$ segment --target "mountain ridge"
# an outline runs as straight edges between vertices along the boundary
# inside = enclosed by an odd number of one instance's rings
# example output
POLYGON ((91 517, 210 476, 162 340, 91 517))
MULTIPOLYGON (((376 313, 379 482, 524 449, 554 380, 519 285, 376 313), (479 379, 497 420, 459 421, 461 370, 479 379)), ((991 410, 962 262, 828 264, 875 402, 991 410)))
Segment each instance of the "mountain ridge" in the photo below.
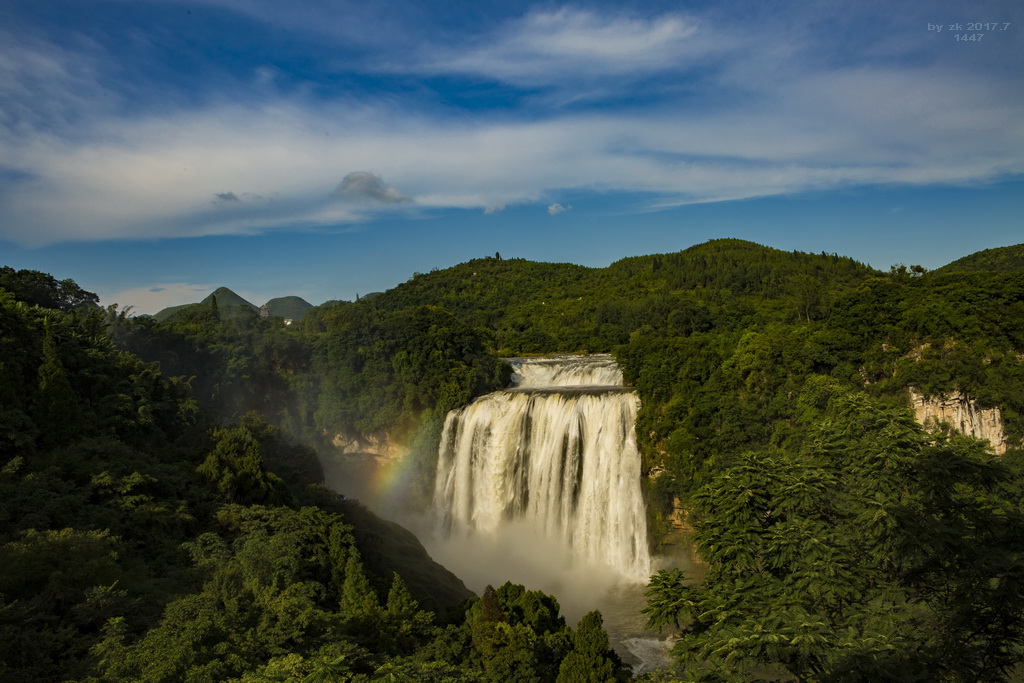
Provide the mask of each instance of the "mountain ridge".
POLYGON ((248 310, 258 314, 262 308, 267 308, 270 316, 296 320, 300 320, 313 305, 302 298, 294 295, 273 298, 266 302, 263 307, 257 306, 240 296, 229 288, 222 286, 213 291, 198 303, 181 304, 165 308, 156 313, 153 317, 160 322, 165 322, 177 315, 198 306, 212 306, 215 299, 220 313, 236 314, 248 310))

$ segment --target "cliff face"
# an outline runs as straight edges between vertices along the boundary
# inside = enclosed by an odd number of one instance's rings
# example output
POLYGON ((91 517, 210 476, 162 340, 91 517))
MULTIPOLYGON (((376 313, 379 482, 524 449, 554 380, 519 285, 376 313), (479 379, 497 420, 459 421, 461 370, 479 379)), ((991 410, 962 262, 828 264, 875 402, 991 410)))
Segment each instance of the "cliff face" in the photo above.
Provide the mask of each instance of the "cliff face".
POLYGON ((408 447, 394 439, 386 433, 380 433, 366 436, 361 436, 345 434, 336 434, 332 440, 332 444, 343 454, 358 454, 371 455, 383 461, 402 460, 409 452, 408 447))
POLYGON ((909 391, 911 404, 914 410, 916 420, 925 428, 934 429, 943 424, 947 424, 956 431, 962 434, 989 441, 995 454, 1003 455, 1007 450, 1003 418, 999 408, 981 409, 976 403, 959 392, 932 397, 925 397, 911 388, 909 391))

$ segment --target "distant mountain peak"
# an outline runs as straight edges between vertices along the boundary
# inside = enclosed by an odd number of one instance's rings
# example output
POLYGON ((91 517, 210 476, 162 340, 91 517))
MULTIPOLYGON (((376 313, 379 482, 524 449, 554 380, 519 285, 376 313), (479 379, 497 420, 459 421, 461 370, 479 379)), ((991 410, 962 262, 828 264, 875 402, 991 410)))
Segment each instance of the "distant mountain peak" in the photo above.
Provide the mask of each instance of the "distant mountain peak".
POLYGON ((214 297, 216 297, 219 309, 228 306, 244 306, 257 311, 258 307, 240 296, 227 287, 219 287, 199 303, 206 305, 211 305, 214 297))
POLYGON ((268 316, 279 317, 291 320, 300 320, 313 305, 298 296, 287 296, 270 299, 263 307, 258 306, 243 298, 229 288, 221 286, 217 288, 200 302, 169 307, 164 309, 152 316, 160 321, 166 321, 178 313, 195 306, 211 306, 215 298, 218 309, 223 313, 228 313, 233 309, 237 310, 242 309, 258 312, 263 308, 267 309, 268 316))

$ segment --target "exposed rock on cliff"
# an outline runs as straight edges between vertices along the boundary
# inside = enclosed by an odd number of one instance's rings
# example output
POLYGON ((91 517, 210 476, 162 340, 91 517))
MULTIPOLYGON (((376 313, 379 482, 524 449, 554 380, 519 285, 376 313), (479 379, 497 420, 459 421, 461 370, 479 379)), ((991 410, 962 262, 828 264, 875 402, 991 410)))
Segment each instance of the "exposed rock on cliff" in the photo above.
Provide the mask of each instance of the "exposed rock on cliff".
POLYGON ((927 429, 936 429, 946 424, 958 433, 989 441, 995 454, 1003 455, 1007 449, 1004 422, 999 408, 979 408, 975 402, 957 391, 944 395, 926 397, 909 388, 909 394, 916 420, 927 429))
POLYGON ((386 461, 401 460, 408 454, 409 450, 407 446, 394 440, 386 433, 357 436, 347 434, 337 434, 332 438, 332 443, 342 454, 367 454, 375 456, 379 459, 386 461))

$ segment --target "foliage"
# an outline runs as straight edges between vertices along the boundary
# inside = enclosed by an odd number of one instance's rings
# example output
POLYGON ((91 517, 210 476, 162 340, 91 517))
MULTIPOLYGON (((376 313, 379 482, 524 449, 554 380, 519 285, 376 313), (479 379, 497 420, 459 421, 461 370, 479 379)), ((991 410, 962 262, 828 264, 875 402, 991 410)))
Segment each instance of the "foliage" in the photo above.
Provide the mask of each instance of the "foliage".
POLYGON ((64 311, 79 310, 88 310, 96 307, 99 300, 97 294, 83 290, 72 279, 58 280, 49 274, 27 269, 15 270, 8 266, 0 266, 0 290, 7 290, 19 301, 32 305, 64 311))
POLYGON ((954 261, 938 269, 939 272, 975 271, 987 271, 1008 272, 1024 270, 1024 245, 1017 245, 983 250, 954 261))
MULTIPOLYGON (((439 627, 435 613, 421 609, 418 595, 426 595, 439 610, 454 596, 466 596, 465 586, 432 563, 413 536, 315 484, 320 475, 311 449, 291 443, 283 431, 253 412, 221 427, 196 404, 187 381, 168 379, 154 367, 115 347, 108 334, 185 366, 234 342, 263 350, 281 328, 219 319, 219 308, 190 313, 170 324, 131 320, 114 309, 83 314, 30 306, 0 292, 2 425, 0 450, 0 560, 7 569, 0 578, 0 680, 427 680, 431 681, 552 680, 573 642, 553 598, 509 584, 498 591, 503 628, 484 647, 491 659, 470 644, 475 601, 468 602, 439 627), (174 358, 172 345, 198 355, 174 358)), ((478 335, 442 312, 426 309, 408 316, 393 316, 392 333, 422 344, 422 360, 436 359, 453 386, 434 386, 428 372, 408 359, 391 368, 402 380, 432 393, 435 402, 466 401, 476 382, 504 368, 480 348, 478 335)), ((296 357, 284 354, 274 372, 286 370, 296 357)), ((288 337, 300 352, 308 348, 302 337, 288 337)))
POLYGON ((1009 496, 1010 472, 976 443, 962 438, 930 442, 904 410, 893 409, 860 394, 836 398, 801 453, 778 451, 749 454, 700 490, 695 499, 699 521, 695 540, 710 568, 700 586, 689 581, 680 570, 662 571, 651 581, 647 611, 651 625, 682 628, 675 652, 687 674, 699 680, 740 679, 778 667, 799 680, 992 680, 1005 674, 1021 657, 1024 599, 1021 589, 1024 518, 1018 502, 1009 496))

